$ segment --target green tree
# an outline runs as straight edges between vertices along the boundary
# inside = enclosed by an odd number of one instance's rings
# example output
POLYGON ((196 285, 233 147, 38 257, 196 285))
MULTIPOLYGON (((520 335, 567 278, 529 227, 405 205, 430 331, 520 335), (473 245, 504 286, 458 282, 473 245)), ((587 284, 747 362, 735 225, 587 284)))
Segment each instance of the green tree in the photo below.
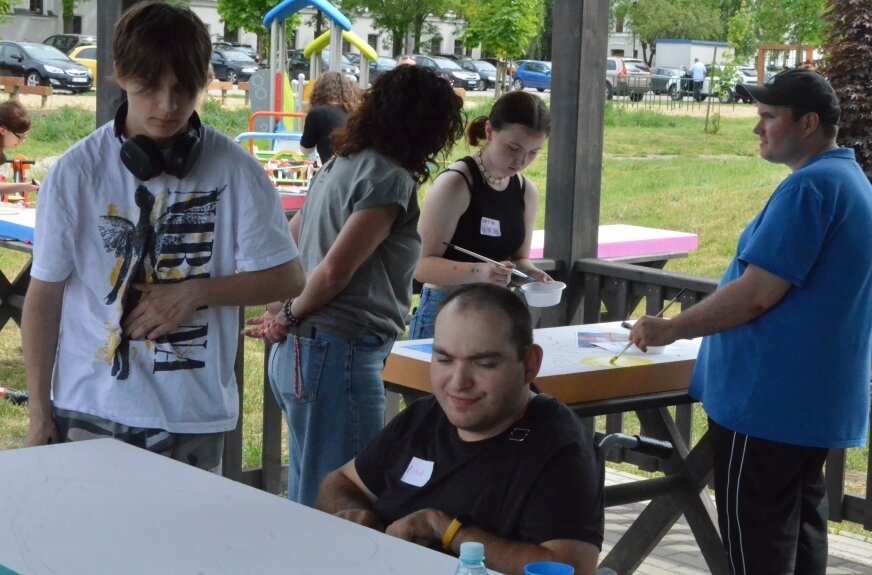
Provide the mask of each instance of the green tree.
POLYGON ((755 32, 753 15, 747 6, 747 0, 742 0, 742 4, 739 11, 736 12, 727 24, 727 39, 738 61, 746 61, 756 56, 758 45, 758 40, 755 32))
POLYGON ((457 6, 457 0, 343 0, 340 5, 346 14, 360 14, 366 12, 373 20, 374 25, 377 29, 385 31, 391 35, 393 55, 397 56, 404 51, 406 34, 411 34, 413 41, 413 52, 420 52, 421 38, 426 29, 425 22, 428 17, 444 17, 453 13, 457 6))
POLYGON ((826 54, 822 71, 829 79, 839 98, 842 111, 838 140, 841 145, 854 148, 858 160, 868 177, 872 178, 872 100, 867 96, 872 85, 872 73, 866 63, 872 60, 872 7, 867 0, 829 0, 826 14, 825 45, 826 54))
MULTIPOLYGON (((821 16, 825 13, 827 0, 743 0, 743 6, 733 17, 728 25, 731 43, 739 54, 750 56, 756 52, 756 45, 761 43, 778 44, 782 43, 806 46, 818 46, 822 43, 825 21, 821 16), (754 46, 753 53, 750 46, 754 46)), ((802 52, 797 50, 794 65, 798 66, 801 62, 802 52)))
MULTIPOLYGON (((62 5, 62 13, 63 29, 64 33, 73 33, 74 27, 73 29, 74 12, 76 7, 82 4, 86 0, 63 0, 62 5)), ((8 5, 8 1, 4 2, 8 5)))
POLYGON ((721 24, 719 7, 707 0, 639 0, 635 2, 628 0, 622 0, 615 5, 615 17, 624 17, 633 33, 642 42, 643 58, 650 67, 656 53, 656 40, 660 38, 672 38, 702 40, 716 40, 722 37, 723 29, 721 24))
MULTIPOLYGON (((226 28, 231 30, 242 29, 256 34, 258 38, 258 49, 266 50, 268 44, 269 31, 262 25, 264 16, 277 4, 276 0, 217 0, 217 11, 224 21, 226 28)), ((297 28, 300 24, 300 15, 296 14, 286 22, 286 26, 289 31, 297 28)))
POLYGON ((0 0, 0 23, 5 22, 6 20, 6 16, 11 10, 11 4, 10 0, 0 0))
POLYGON ((505 73, 505 64, 507 59, 519 58, 527 55, 531 41, 537 37, 542 29, 543 16, 543 0, 469 0, 464 9, 468 27, 460 36, 468 46, 480 46, 483 53, 496 57, 499 61, 495 95, 498 97, 505 73))

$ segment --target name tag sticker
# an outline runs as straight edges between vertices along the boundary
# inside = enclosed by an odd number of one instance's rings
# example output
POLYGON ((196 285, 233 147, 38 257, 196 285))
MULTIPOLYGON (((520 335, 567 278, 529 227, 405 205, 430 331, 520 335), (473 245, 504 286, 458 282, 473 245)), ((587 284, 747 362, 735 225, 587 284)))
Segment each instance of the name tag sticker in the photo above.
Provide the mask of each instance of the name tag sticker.
POLYGON ((412 485, 420 487, 426 484, 429 480, 433 472, 434 462, 428 461, 413 457, 401 479, 402 482, 412 485))
POLYGON ((481 221, 480 234, 484 236, 497 237, 501 237, 500 221, 484 217, 482 217, 481 221))

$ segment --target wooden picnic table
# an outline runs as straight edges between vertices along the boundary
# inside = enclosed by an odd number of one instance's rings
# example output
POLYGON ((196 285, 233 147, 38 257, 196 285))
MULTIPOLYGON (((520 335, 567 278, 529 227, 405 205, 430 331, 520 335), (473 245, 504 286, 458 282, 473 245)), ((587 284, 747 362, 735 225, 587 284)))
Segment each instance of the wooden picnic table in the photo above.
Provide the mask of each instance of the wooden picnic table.
MULTIPOLYGON (((670 442, 674 448, 673 456, 661 464, 665 477, 606 487, 606 506, 651 500, 646 508, 602 561, 600 566, 612 568, 619 573, 633 573, 683 513, 710 570, 714 575, 728 575, 729 567, 716 524, 716 510, 705 489, 712 473, 711 444, 707 434, 691 449, 678 429, 669 407, 693 402, 687 392, 700 340, 681 340, 668 347, 662 355, 643 356, 638 350, 626 352, 625 357, 650 359, 652 363, 628 367, 612 367, 607 363, 614 351, 577 346, 578 332, 627 332, 616 322, 536 329, 533 338, 544 350, 543 364, 535 383, 544 392, 564 402, 578 415, 585 418, 629 411, 636 412, 646 436, 670 442), (598 365, 583 363, 604 357, 604 362, 598 365)), ((382 374, 387 390, 408 395, 430 393, 429 366, 432 340, 409 340, 395 343, 382 374)), ((389 402, 389 409, 396 406, 396 400, 389 402)))

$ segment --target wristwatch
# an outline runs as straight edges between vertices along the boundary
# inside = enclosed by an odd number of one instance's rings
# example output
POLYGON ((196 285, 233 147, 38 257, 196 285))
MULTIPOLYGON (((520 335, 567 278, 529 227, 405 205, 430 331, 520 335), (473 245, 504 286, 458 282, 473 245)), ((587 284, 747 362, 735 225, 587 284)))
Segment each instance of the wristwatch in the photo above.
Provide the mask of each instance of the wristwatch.
POLYGON ((282 315, 284 319, 286 326, 291 327, 296 326, 300 324, 302 320, 296 317, 291 310, 293 299, 289 299, 284 302, 282 309, 282 315))

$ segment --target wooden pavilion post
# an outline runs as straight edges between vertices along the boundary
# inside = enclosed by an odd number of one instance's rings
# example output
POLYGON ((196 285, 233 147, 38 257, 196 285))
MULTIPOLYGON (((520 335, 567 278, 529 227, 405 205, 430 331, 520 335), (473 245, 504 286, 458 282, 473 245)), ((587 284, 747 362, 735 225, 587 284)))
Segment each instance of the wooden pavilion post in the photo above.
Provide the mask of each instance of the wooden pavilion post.
POLYGON ((97 19, 97 34, 98 42, 97 46, 98 76, 97 106, 96 125, 98 127, 113 119, 116 109, 122 98, 122 91, 113 78, 114 61, 112 48, 115 25, 125 10, 142 0, 98 0, 97 19))
POLYGON ((584 288, 582 278, 571 273, 572 263, 581 258, 596 257, 597 252, 603 144, 603 112, 605 97, 605 73, 608 31, 608 0, 553 0, 552 73, 551 107, 552 123, 548 162, 544 257, 553 259, 563 265, 564 277, 568 286, 560 305, 543 311, 542 325, 564 325, 581 322, 581 304, 584 288))

